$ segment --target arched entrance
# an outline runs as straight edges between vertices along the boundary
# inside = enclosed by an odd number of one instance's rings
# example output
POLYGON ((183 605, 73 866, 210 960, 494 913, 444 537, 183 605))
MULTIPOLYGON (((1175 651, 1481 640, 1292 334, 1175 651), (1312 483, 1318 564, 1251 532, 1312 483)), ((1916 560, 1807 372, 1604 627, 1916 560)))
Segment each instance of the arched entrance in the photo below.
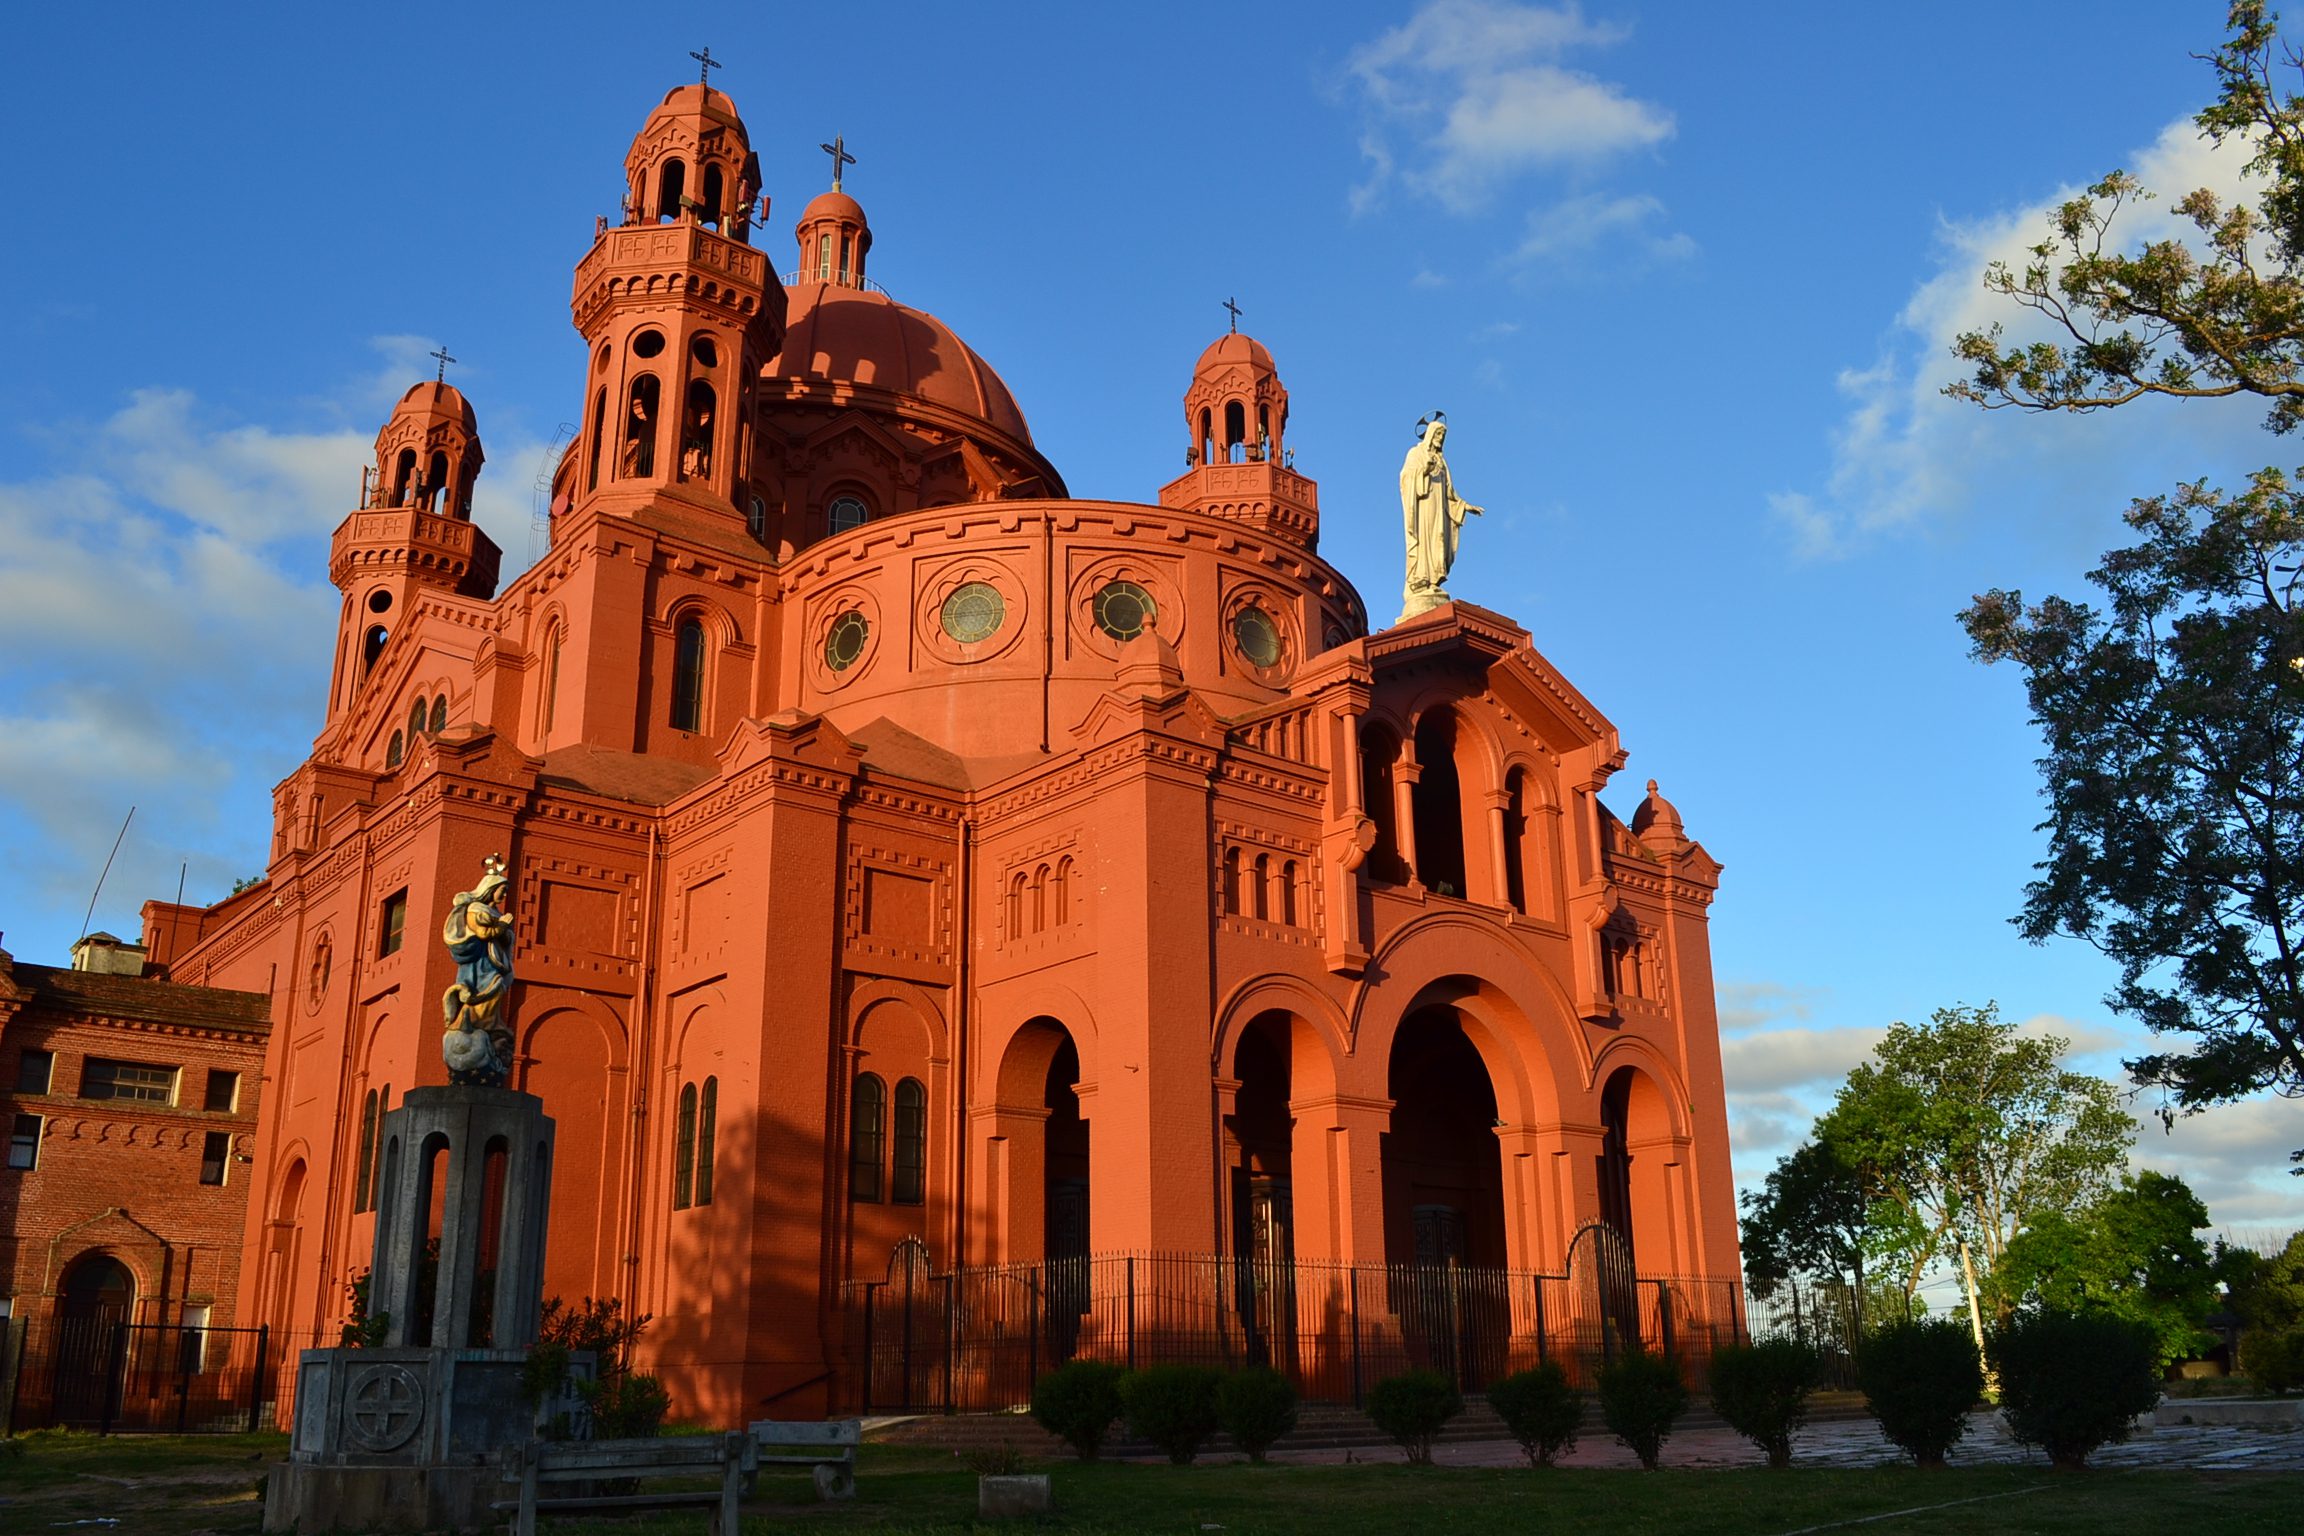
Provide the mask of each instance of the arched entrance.
POLYGON ((56 1373, 52 1398, 54 1423, 67 1427, 86 1427, 104 1423, 118 1403, 127 1364, 127 1326, 133 1319, 137 1290, 134 1274, 116 1256, 94 1251, 76 1258, 66 1269, 58 1288, 56 1373))
POLYGON ((1620 1066, 1603 1082, 1600 1105, 1603 1134, 1598 1173, 1600 1219, 1622 1237, 1628 1265, 1637 1273, 1666 1274, 1676 1270, 1678 1256, 1671 1229, 1669 1174, 1675 1143, 1669 1109, 1654 1079, 1634 1066, 1620 1066))
POLYGON ((1387 1261, 1394 1264, 1448 1264, 1503 1267, 1507 1257, 1500 1151, 1496 1136, 1498 1101, 1491 1078, 1456 1009, 1445 1004, 1424 1006, 1407 1015, 1394 1038, 1388 1066, 1388 1093, 1395 1103, 1383 1153, 1387 1261))
POLYGON ((1274 1010, 1257 1016, 1241 1034, 1235 1053, 1233 1111, 1224 1118, 1230 1205, 1228 1213, 1235 1281, 1234 1300, 1250 1363, 1286 1365, 1294 1342, 1294 1216, 1293 1211, 1292 1018, 1274 1010))

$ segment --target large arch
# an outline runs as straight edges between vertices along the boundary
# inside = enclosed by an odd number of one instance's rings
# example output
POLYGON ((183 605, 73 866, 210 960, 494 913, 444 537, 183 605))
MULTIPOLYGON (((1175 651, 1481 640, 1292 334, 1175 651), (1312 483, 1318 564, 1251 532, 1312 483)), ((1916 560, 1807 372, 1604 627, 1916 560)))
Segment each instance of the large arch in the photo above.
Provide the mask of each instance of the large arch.
POLYGON ((553 1197, 550 1204, 544 1293, 568 1298, 613 1295, 618 1282, 616 1255, 623 1229, 620 1219, 632 1151, 627 1115, 629 1097, 626 1043, 622 1023, 592 998, 562 992, 525 1024, 518 1053, 522 1087, 551 1106, 555 1124, 553 1197))
POLYGON ((1701 1268, 1696 1249, 1691 1160, 1693 1141, 1687 1121, 1685 1092, 1677 1087, 1677 1076, 1645 1042, 1625 1041, 1605 1053, 1597 1063, 1593 1084, 1602 1136, 1595 1168, 1599 1218, 1624 1237, 1636 1273, 1656 1275, 1689 1275, 1701 1268))

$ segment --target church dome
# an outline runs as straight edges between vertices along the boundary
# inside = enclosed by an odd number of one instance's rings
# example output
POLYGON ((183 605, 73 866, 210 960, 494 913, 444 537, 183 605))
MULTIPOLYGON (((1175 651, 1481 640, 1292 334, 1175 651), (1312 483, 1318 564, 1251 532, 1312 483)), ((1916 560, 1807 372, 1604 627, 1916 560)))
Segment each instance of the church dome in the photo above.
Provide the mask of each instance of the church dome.
POLYGON ((1230 364, 1244 363, 1258 370, 1276 372, 1274 360, 1266 347, 1248 335, 1234 332, 1218 337, 1203 353, 1194 368, 1195 375, 1205 374, 1230 364))
POLYGON ((820 194, 808 204, 799 221, 802 228, 814 224, 821 220, 845 220, 860 225, 865 222, 865 215, 859 203, 843 191, 835 189, 820 194))
POLYGON ((650 124, 663 117, 704 117, 717 120, 733 129, 739 140, 748 143, 748 137, 731 98, 722 92, 699 84, 690 83, 671 89, 650 116, 650 124))
MULTIPOLYGON (((946 325, 933 316, 898 303, 879 291, 823 282, 807 282, 791 286, 784 347, 764 375, 771 380, 849 382, 917 397, 982 421, 1025 446, 1033 441, 1025 418, 1000 376, 946 325)), ((847 198, 841 193, 826 193, 816 201, 847 198)))
POLYGON ((428 421, 456 421, 468 432, 476 432, 476 417, 471 405, 456 387, 437 381, 422 381, 406 391, 392 413, 393 420, 409 415, 428 421))

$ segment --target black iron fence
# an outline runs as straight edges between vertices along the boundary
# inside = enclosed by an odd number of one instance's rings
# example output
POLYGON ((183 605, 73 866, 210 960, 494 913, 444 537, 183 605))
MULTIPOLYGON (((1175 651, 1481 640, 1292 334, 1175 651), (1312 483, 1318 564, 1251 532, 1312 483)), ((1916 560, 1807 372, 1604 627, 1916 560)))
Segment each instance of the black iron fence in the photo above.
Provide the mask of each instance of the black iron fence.
POLYGON ((1679 1357, 1692 1385, 1700 1385, 1713 1347, 1747 1338, 1739 1281, 1613 1274, 1603 1264, 1559 1275, 1454 1264, 1390 1265, 1301 1260, 1272 1263, 1208 1255, 1120 1254, 930 1272, 924 1265, 898 1263, 886 1280, 850 1283, 841 1296, 844 1359, 839 1390, 847 1408, 859 1411, 991 1411, 1026 1403, 1039 1373, 1076 1357, 1129 1366, 1183 1361, 1226 1368, 1267 1364, 1289 1375, 1306 1401, 1360 1403, 1373 1382, 1411 1368, 1439 1369, 1467 1392, 1542 1361, 1556 1361, 1582 1386, 1615 1354, 1634 1346, 1679 1357))
POLYGON ((110 1433, 235 1433, 271 1427, 284 1376, 293 1368, 295 1352, 265 1328, 192 1327, 95 1319, 46 1317, 0 1320, 0 1434, 52 1427, 110 1433))
POLYGON ((1821 1385, 1838 1390, 1856 1390, 1855 1358, 1860 1340, 1865 1334, 1894 1321, 1908 1320, 1913 1314, 1910 1299, 1893 1286, 1861 1297, 1845 1282, 1819 1282, 1794 1278, 1751 1293, 1747 1299, 1747 1324, 1753 1338, 1792 1337, 1816 1348, 1821 1362, 1821 1385))

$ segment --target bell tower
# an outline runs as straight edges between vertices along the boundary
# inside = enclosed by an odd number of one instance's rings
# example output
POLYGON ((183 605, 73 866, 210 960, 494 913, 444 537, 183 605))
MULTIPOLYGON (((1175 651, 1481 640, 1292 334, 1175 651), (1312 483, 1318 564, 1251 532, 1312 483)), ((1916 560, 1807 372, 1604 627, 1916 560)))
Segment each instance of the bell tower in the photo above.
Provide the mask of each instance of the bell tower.
POLYGON ((331 543, 330 579, 345 594, 328 712, 331 720, 349 708, 424 589, 438 589, 485 601, 495 593, 501 558, 499 547, 471 520, 472 492, 484 455, 472 407, 459 390, 438 378, 412 386, 403 396, 376 439, 374 462, 363 471, 362 505, 338 526, 331 543))
POLYGON ((1318 543, 1317 485, 1294 470, 1285 442, 1290 400, 1267 348, 1237 330, 1237 307, 1226 301, 1234 311, 1234 329, 1209 346, 1199 359, 1183 401, 1188 430, 1187 473, 1160 490, 1159 504, 1234 519, 1314 548, 1318 543))
POLYGON ((571 315, 591 354, 571 502, 627 516, 666 499, 741 522, 756 493, 748 460, 757 378, 782 343, 786 297, 762 254, 749 245, 760 166, 731 100, 704 83, 674 88, 647 120, 628 152, 622 222, 612 228, 603 219, 592 248, 575 269, 571 315))

